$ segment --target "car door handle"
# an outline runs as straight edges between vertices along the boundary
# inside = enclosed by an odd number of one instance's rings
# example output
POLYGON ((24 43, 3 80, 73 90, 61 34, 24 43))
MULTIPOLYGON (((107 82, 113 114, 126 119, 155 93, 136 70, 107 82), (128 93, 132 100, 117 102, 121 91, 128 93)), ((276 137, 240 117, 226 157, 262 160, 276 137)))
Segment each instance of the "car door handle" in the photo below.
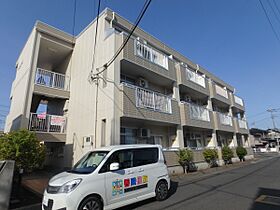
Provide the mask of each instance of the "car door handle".
POLYGON ((145 170, 141 168, 137 170, 139 171, 137 172, 143 172, 145 170))
POLYGON ((133 174, 135 172, 131 171, 128 171, 127 174, 133 174))

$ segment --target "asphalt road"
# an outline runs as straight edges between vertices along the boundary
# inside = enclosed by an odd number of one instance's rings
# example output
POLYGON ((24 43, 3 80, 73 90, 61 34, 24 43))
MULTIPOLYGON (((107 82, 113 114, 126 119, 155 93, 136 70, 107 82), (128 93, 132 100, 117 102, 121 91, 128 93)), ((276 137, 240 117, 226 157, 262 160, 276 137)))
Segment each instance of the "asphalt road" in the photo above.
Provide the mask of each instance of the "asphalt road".
POLYGON ((122 208, 120 210, 131 209, 144 210, 151 209, 159 209, 161 210, 168 209, 200 210, 265 210, 269 209, 273 210, 280 209, 280 155, 262 155, 263 157, 249 165, 245 165, 239 168, 234 169, 211 174, 200 177, 195 176, 191 178, 187 176, 178 178, 173 178, 172 185, 171 194, 169 198, 163 202, 159 202, 152 199, 122 208), (258 202, 255 200, 259 198, 258 202))
MULTIPOLYGON (((193 174, 172 178, 172 186, 170 192, 170 196, 167 200, 160 202, 151 199, 118 209, 119 210, 130 210, 134 209, 141 210, 181 210, 179 209, 188 210, 280 210, 280 155, 263 154, 259 156, 257 161, 253 161, 251 164, 246 163, 241 165, 234 165, 227 168, 217 168, 217 171, 209 171, 211 172, 193 174), (262 202, 256 202, 257 198, 262 202)), ((40 204, 35 204, 35 205, 23 208, 19 210, 37 210, 41 209, 40 204)))

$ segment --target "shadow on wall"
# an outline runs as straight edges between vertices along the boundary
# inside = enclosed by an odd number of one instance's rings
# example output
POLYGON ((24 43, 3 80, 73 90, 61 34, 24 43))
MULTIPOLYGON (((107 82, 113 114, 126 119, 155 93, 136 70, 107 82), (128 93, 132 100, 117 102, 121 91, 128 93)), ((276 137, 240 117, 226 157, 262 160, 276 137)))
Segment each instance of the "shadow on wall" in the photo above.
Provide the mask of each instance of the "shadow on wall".
POLYGON ((26 123, 27 127, 28 125, 28 119, 22 115, 19 115, 19 116, 15 118, 12 122, 10 127, 10 131, 18 130, 22 128, 23 123, 26 123))
POLYGON ((258 192, 250 209, 251 210, 279 210, 280 208, 280 189, 279 189, 260 188, 259 188, 258 192))

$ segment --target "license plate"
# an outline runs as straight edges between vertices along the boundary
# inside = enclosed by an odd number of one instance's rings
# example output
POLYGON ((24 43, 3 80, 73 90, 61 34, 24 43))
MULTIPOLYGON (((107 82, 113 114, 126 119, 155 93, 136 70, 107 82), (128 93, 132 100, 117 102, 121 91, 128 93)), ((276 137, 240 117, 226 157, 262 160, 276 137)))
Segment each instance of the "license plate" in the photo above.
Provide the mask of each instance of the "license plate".
POLYGON ((45 195, 43 198, 42 204, 43 202, 43 205, 48 206, 48 199, 45 195))

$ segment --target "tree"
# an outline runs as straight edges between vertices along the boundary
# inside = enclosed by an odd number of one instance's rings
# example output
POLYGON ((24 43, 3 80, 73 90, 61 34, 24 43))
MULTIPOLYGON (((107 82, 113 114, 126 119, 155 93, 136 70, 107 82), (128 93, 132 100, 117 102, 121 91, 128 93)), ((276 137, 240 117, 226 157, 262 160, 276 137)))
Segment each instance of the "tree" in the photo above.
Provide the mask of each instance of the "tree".
POLYGON ((239 145, 236 149, 236 153, 240 160, 240 162, 243 161, 245 161, 245 156, 247 155, 247 151, 244 147, 240 146, 239 145))
POLYGON ((233 151, 227 146, 226 146, 222 148, 222 157, 225 163, 226 164, 231 163, 231 160, 234 156, 233 151))
POLYGON ((218 156, 217 150, 215 149, 206 149, 203 151, 203 155, 205 160, 210 166, 211 167, 216 167, 218 166, 217 162, 218 156))
POLYGON ((0 160, 15 160, 15 164, 17 169, 23 169, 26 171, 32 171, 33 169, 40 168, 44 162, 45 156, 45 146, 41 144, 36 137, 34 133, 27 130, 21 130, 15 131, 3 135, 0 139, 0 160))
POLYGON ((187 149, 180 149, 178 154, 179 158, 178 163, 179 161, 179 163, 183 168, 184 174, 186 170, 187 172, 189 172, 190 168, 190 164, 192 163, 193 159, 193 152, 191 150, 187 149))

